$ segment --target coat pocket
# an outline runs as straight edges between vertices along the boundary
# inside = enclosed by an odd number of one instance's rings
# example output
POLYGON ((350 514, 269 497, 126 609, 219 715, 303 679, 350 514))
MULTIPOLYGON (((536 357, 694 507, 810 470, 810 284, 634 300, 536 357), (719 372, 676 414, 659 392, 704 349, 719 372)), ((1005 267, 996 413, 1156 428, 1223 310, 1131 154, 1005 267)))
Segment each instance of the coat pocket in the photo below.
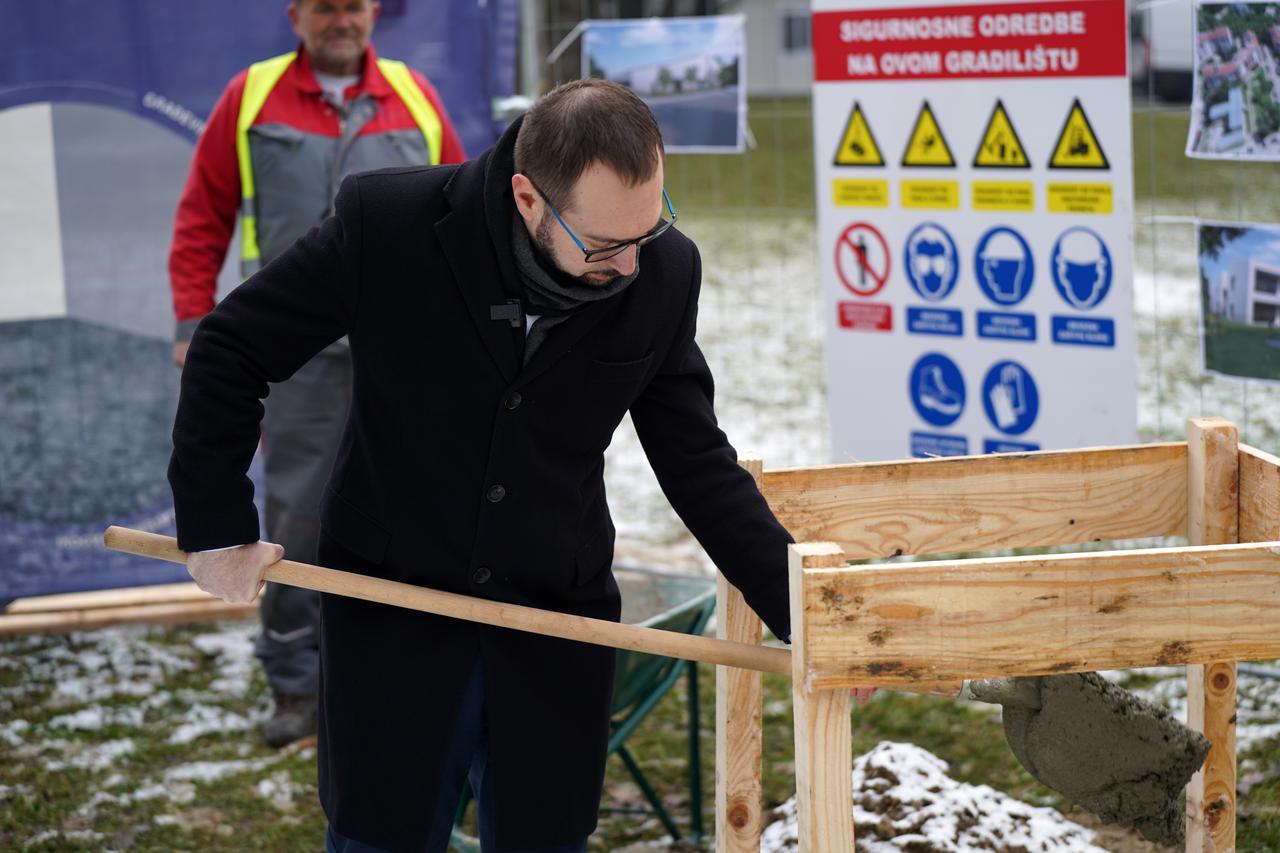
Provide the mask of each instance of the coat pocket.
POLYGON ((634 383, 640 379, 646 374, 655 354, 651 351, 640 359, 624 362, 592 361, 588 364, 586 379, 588 383, 634 383))
POLYGON ((330 488, 326 488, 321 510, 321 525, 325 533, 342 546, 358 556, 373 563, 379 564, 383 561, 390 538, 390 532, 359 508, 330 488))

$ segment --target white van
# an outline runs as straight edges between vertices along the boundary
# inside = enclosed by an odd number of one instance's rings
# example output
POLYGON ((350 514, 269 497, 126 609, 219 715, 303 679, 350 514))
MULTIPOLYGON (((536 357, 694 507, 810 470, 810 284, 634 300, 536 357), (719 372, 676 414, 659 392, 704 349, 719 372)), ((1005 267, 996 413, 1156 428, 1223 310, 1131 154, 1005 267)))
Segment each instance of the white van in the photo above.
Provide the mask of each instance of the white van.
POLYGON ((1194 58, 1194 13, 1192 0, 1130 0, 1130 68, 1136 91, 1140 94, 1151 93, 1162 100, 1186 103, 1191 100, 1194 58))

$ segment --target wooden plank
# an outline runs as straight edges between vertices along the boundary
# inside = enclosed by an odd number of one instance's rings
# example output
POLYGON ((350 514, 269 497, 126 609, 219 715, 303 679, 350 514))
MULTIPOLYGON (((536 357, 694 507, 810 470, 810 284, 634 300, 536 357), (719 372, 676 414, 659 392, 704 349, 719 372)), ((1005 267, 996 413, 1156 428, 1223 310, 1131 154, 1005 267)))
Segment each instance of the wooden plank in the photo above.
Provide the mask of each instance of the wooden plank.
MULTIPOLYGON (((1236 654, 1206 663, 1187 666, 1188 702, 1188 725, 1207 736, 1213 745, 1203 767, 1195 774, 1186 789, 1186 850, 1230 851, 1235 849, 1236 787, 1236 654)), ((1236 426, 1220 418, 1201 418, 1188 421, 1188 541, 1193 545, 1219 545, 1239 540, 1239 511, 1240 455, 1236 426)), ((1221 598, 1242 593, 1231 579, 1223 577, 1221 598)))
POLYGON ((4 614, 40 613, 168 603, 182 603, 218 599, 201 590, 192 582, 60 594, 17 599, 10 603, 4 610, 4 614))
POLYGON ((763 489, 776 515, 798 541, 832 541, 842 546, 848 559, 935 554, 1009 547, 1029 547, 1184 534, 1186 521, 1186 450, 1183 442, 1140 446, 830 466, 765 472, 763 489))
POLYGON ((1239 491, 1238 514, 1239 541, 1248 542, 1280 540, 1280 458, 1247 445, 1239 445, 1239 491))
POLYGON ((0 616, 0 636, 42 633, 64 633, 102 628, 120 624, 141 623, 164 624, 178 624, 255 617, 258 612, 258 604, 231 604, 215 599, 195 602, 142 605, 69 611, 13 614, 0 616))
POLYGON ((842 550, 834 543, 805 543, 791 546, 789 558, 793 643, 793 703, 797 797, 798 849, 807 853, 849 853, 855 849, 854 839, 852 773, 851 694, 847 689, 824 690, 812 688, 805 678, 808 667, 799 650, 804 647, 807 614, 802 606, 805 575, 812 568, 843 566, 845 559, 842 550))
MULTIPOLYGON (((806 570, 802 600, 806 630, 803 653, 811 688, 1009 675, 1028 675, 1223 660, 1280 658, 1280 632, 1275 631, 1275 614, 1280 606, 1280 542, 1251 544, 889 564, 806 570)), ((801 648, 793 642, 793 661, 801 648)))
MULTIPOLYGON (((760 845, 762 796, 762 713, 763 693, 762 674, 753 670, 716 666, 716 785, 715 804, 717 848, 732 853, 759 853, 760 845)), ((757 645, 762 642, 762 623, 740 592, 717 573, 717 638, 757 645)), ((762 458, 744 455, 739 461, 759 486, 763 467, 762 458)))

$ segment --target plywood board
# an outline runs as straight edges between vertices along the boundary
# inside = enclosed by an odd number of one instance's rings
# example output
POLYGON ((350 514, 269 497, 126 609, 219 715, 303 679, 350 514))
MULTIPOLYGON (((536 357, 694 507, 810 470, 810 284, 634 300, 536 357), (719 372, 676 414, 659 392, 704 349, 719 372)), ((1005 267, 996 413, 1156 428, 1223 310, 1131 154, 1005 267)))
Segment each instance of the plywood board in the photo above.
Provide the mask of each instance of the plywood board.
POLYGON ((905 461, 769 471, 764 474, 764 492, 776 515, 798 541, 831 541, 840 545, 849 559, 949 553, 1011 547, 1033 547, 1184 534, 1186 522, 1186 446, 1182 442, 1118 448, 905 461))

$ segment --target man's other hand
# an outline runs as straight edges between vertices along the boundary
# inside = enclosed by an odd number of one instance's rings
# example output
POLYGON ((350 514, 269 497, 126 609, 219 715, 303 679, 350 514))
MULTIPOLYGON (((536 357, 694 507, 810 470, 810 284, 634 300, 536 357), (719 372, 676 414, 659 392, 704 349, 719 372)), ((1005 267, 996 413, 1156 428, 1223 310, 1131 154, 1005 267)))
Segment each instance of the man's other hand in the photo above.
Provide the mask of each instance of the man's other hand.
POLYGON ((261 589, 266 569, 284 557, 284 547, 273 543, 259 541, 254 543, 223 550, 189 553, 187 563, 188 571, 199 588, 230 603, 251 603, 261 589))
POLYGON ((190 341, 180 341, 173 344, 172 356, 174 364, 180 368, 184 367, 190 341))

